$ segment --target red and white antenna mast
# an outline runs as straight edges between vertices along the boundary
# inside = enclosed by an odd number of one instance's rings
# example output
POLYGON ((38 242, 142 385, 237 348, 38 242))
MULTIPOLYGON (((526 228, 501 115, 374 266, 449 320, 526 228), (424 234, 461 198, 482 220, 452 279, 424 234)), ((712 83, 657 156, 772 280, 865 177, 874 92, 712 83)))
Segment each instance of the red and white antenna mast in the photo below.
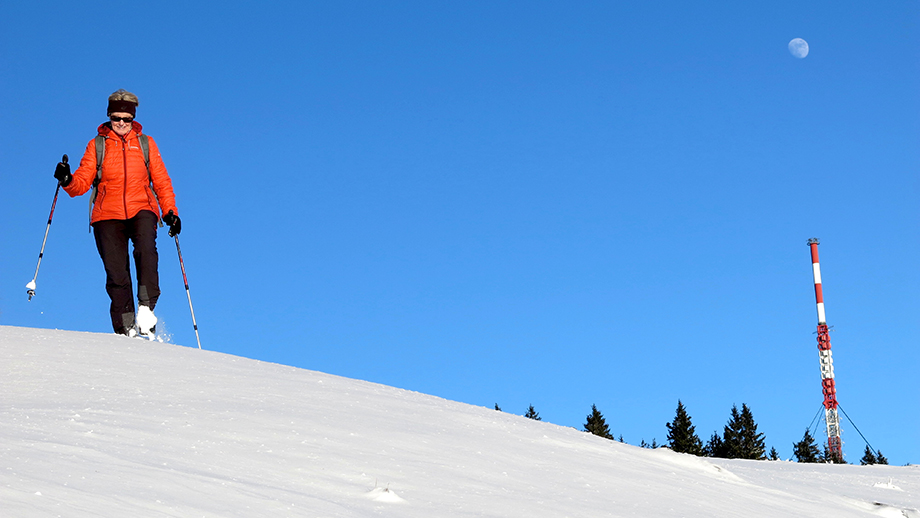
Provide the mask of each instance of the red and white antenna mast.
POLYGON ((838 459, 842 459, 842 445, 837 408, 838 404, 836 394, 831 346, 825 312, 818 254, 819 238, 811 238, 807 242, 810 248, 813 267, 818 319, 817 332, 817 338, 822 379, 822 389, 824 398, 825 416, 828 440, 828 453, 838 459))

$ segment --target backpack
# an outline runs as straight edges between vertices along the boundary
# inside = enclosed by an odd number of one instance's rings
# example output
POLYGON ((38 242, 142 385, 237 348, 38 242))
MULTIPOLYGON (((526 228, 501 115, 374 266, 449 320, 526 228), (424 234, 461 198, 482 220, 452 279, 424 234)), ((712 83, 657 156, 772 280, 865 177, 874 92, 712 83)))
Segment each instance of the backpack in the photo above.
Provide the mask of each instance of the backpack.
MULTIPOLYGON (((91 222, 93 206, 97 195, 98 186, 101 181, 102 173, 102 167, 105 149, 105 137, 101 135, 96 135, 95 140, 96 158, 97 162, 96 175, 93 181, 89 203, 89 217, 91 222)), ((149 166, 149 142, 147 134, 138 134, 139 143, 143 153, 145 164, 148 174, 148 180, 158 204, 158 197, 153 187, 149 166)), ((162 221, 158 224, 162 227, 163 225, 162 221)))

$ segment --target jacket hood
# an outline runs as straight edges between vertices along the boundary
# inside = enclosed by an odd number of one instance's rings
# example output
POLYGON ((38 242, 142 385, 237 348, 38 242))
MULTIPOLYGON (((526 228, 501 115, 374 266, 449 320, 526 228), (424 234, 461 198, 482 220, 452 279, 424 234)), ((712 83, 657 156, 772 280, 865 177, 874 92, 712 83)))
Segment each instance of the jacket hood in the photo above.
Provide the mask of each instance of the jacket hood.
MULTIPOLYGON (((99 126, 97 130, 99 135, 117 137, 118 135, 114 131, 111 126, 111 122, 105 122, 99 126)), ((142 125, 136 121, 132 121, 132 131, 136 134, 142 134, 142 125)), ((132 134, 129 132, 128 137, 132 134)))

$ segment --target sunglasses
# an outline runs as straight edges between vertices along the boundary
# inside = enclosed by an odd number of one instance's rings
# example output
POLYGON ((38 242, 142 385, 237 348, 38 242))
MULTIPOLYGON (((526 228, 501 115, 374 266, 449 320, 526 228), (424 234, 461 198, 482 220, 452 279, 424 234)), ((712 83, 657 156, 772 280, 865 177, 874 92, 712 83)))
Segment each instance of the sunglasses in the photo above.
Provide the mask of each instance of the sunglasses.
POLYGON ((109 119, 113 122, 120 122, 131 123, 134 119, 134 117, 124 117, 110 116, 109 119))

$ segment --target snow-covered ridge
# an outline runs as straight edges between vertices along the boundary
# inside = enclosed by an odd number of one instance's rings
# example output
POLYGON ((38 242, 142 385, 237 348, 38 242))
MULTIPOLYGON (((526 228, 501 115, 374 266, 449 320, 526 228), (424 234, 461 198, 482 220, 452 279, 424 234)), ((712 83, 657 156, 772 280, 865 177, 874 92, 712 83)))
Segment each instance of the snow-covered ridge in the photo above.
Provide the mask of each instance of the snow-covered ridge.
POLYGON ((166 516, 248 517, 259 516, 539 517, 666 516, 703 517, 877 516, 920 517, 920 467, 808 465, 780 462, 707 459, 626 445, 556 425, 376 384, 174 345, 109 335, 0 326, 0 515, 13 517, 166 516))

